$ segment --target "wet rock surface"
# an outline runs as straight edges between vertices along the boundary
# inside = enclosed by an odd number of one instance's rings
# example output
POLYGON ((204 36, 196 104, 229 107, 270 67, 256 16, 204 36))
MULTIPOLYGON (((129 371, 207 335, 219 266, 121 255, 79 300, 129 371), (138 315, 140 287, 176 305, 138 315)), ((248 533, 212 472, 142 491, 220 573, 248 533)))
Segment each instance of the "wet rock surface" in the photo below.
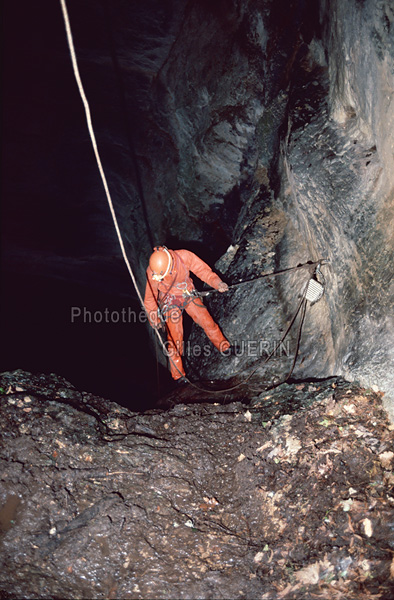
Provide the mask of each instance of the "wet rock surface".
POLYGON ((204 399, 200 392, 200 404, 178 404, 165 411, 156 409, 139 415, 109 401, 75 389, 69 382, 55 375, 35 375, 20 371, 1 374, 0 590, 3 598, 255 598, 300 600, 305 598, 390 599, 394 591, 393 532, 394 432, 382 407, 382 394, 336 378, 321 381, 288 383, 268 392, 254 387, 242 401, 204 399))

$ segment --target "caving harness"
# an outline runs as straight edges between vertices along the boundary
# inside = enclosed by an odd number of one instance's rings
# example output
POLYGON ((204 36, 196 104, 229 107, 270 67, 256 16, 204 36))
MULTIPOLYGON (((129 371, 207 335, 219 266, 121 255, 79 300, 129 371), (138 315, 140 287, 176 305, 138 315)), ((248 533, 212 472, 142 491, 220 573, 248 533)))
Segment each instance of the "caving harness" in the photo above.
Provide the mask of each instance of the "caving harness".
POLYGON ((158 315, 162 322, 165 322, 169 315, 173 310, 178 310, 181 312, 192 302, 199 297, 198 293, 195 289, 191 290, 185 289, 182 294, 183 295, 177 294, 178 295, 167 293, 165 296, 165 300, 158 297, 158 315))
MULTIPOLYGON (((157 313, 161 323, 164 324, 172 311, 179 310, 181 314, 185 308, 199 296, 199 294, 188 276, 189 271, 180 256, 175 251, 170 254, 173 262, 172 269, 167 271, 170 273, 174 270, 175 274, 170 284, 165 292, 158 290, 157 303, 158 306, 157 313), (184 275, 184 281, 176 283, 175 282, 179 274, 179 265, 183 269, 184 275), (177 293, 170 293, 175 288, 180 291, 177 293)), ((160 247, 168 251, 167 247, 160 247)), ((200 308, 206 308, 203 304, 200 308)))

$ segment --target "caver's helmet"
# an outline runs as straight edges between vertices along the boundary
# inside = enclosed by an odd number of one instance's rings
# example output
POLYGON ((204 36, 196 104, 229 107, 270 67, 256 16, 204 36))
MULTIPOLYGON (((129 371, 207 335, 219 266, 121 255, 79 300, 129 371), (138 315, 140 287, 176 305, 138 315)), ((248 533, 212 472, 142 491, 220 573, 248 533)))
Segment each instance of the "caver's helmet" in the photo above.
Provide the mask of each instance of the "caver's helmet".
POLYGON ((172 259, 171 255, 167 248, 163 247, 158 247, 152 254, 149 261, 149 265, 153 273, 152 278, 156 281, 160 281, 164 279, 169 272, 171 267, 172 259))

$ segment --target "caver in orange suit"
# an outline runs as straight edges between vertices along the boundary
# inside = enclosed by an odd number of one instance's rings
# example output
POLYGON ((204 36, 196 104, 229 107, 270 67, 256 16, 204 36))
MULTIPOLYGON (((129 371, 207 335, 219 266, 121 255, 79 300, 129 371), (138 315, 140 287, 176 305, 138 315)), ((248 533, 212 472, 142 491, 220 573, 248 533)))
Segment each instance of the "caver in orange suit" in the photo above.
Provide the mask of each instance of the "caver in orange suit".
POLYGON ((149 317, 150 324, 155 328, 161 324, 158 308, 166 323, 168 342, 168 352, 170 359, 170 368, 173 379, 177 380, 185 375, 181 357, 183 352, 183 326, 182 311, 185 310, 195 322, 203 328, 208 337, 217 349, 222 352, 228 350, 230 344, 207 310, 200 297, 195 294, 195 289, 190 276, 190 271, 210 286, 222 292, 227 291, 228 287, 210 267, 192 252, 183 249, 174 251, 163 247, 157 247, 152 255, 146 272, 147 280, 144 303, 149 317))

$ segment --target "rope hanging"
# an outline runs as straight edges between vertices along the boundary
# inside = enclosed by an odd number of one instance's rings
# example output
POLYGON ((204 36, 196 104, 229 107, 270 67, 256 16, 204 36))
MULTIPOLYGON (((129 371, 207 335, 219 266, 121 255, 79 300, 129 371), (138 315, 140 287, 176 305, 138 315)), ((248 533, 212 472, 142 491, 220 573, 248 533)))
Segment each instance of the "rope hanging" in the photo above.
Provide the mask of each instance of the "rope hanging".
MULTIPOLYGON (((97 164, 105 191, 108 203, 112 217, 124 260, 129 273, 142 308, 146 312, 143 300, 137 284, 135 276, 127 256, 117 219, 112 200, 107 181, 101 161, 95 136, 93 128, 90 107, 84 90, 79 71, 72 34, 69 17, 65 0, 60 0, 66 32, 69 50, 71 58, 73 70, 79 91, 85 110, 87 125, 97 164)), ((159 332, 155 328, 155 332, 165 353, 166 349, 159 332)))

